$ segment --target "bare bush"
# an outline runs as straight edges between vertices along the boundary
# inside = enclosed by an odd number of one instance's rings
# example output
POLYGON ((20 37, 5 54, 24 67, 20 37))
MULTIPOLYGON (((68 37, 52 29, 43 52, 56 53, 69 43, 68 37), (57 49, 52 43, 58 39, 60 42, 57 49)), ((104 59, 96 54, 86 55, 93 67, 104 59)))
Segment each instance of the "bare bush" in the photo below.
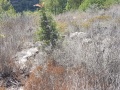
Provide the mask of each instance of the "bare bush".
MULTIPOLYGON (((62 41, 58 42, 58 45, 50 55, 51 55, 52 59, 43 56, 47 56, 39 53, 38 55, 41 55, 39 59, 43 58, 47 59, 47 62, 41 62, 40 64, 44 66, 38 66, 28 75, 28 79, 26 80, 24 90, 119 90, 120 88, 120 60, 119 62, 120 56, 120 22, 119 18, 120 13, 118 12, 120 9, 118 5, 112 7, 108 10, 107 11, 103 10, 94 12, 93 11, 81 12, 75 11, 77 12, 67 12, 58 16, 55 17, 60 26, 59 27, 65 30, 61 30, 63 35, 65 35, 65 36, 62 43, 62 41), (63 21, 66 25, 62 25, 63 21)), ((0 39, 0 58, 2 70, 7 71, 11 71, 7 69, 9 64, 8 63, 9 59, 11 62, 11 56, 19 50, 21 50, 21 44, 26 41, 32 41, 32 37, 33 33, 32 33, 30 28, 32 27, 34 32, 37 27, 37 22, 34 27, 34 17, 30 18, 32 16, 24 16, 20 17, 18 16, 14 19, 8 18, 8 22, 6 19, 3 19, 4 23, 2 23, 0 29, 1 27, 2 32, 6 37, 0 39), (20 49, 18 48, 20 45, 20 49)))
POLYGON ((37 28, 38 22, 33 20, 37 20, 36 19, 33 14, 32 16, 31 14, 31 16, 26 14, 21 15, 17 14, 15 17, 5 16, 0 19, 1 22, 0 27, 0 32, 5 36, 1 38, 0 39, 0 63, 1 61, 0 66, 0 73, 2 76, 1 75, 2 79, 5 74, 5 78, 8 77, 10 77, 13 72, 17 72, 17 67, 15 65, 13 58, 15 56, 16 52, 20 51, 22 48, 23 43, 27 41, 29 41, 33 42, 34 40, 34 35, 33 35, 35 32, 37 28))
POLYGON ((119 58, 120 52, 120 34, 119 30, 120 28, 119 24, 120 24, 117 19, 119 18, 119 14, 118 9, 119 11, 119 6, 116 5, 115 7, 110 7, 112 8, 107 11, 103 10, 93 13, 89 12, 83 13, 75 12, 77 13, 67 13, 57 16, 56 19, 59 22, 63 21, 69 23, 70 26, 70 30, 69 28, 65 29, 67 30, 69 34, 65 36, 65 38, 62 44, 60 50, 59 48, 54 51, 53 55, 56 61, 57 61, 62 65, 66 66, 67 68, 72 67, 76 67, 84 63, 85 64, 87 68, 87 72, 83 75, 85 77, 80 78, 79 75, 74 73, 72 77, 70 74, 72 80, 71 80, 74 84, 72 88, 68 90, 115 90, 119 90, 120 86, 120 82, 119 78, 120 74, 120 60, 119 62, 120 56, 119 58), (77 31, 72 27, 73 24, 75 28, 76 27, 73 23, 71 26, 71 22, 76 22, 74 23, 78 26, 77 31), (82 83, 83 81, 84 87, 80 88, 78 84, 82 83), (91 84, 91 86, 88 85, 91 84))

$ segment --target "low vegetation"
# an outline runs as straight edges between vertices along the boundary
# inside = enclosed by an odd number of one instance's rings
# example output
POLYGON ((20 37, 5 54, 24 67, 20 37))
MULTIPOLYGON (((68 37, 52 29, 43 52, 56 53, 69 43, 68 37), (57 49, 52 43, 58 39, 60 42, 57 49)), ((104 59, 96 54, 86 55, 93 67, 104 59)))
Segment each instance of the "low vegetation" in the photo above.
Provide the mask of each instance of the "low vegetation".
POLYGON ((118 12, 120 9, 119 0, 79 0, 71 0, 65 1, 55 0, 54 4, 51 0, 42 1, 45 3, 42 3, 44 7, 38 8, 41 10, 36 10, 35 12, 27 11, 20 13, 16 13, 10 3, 6 0, 2 0, 0 3, 1 4, 0 9, 0 70, 0 90, 11 90, 10 88, 12 87, 17 90, 21 87, 25 90, 119 90, 120 88, 120 60, 119 62, 120 56, 120 31, 119 33, 120 25, 120 13, 118 12), (16 59, 16 53, 21 52, 26 50, 26 57, 22 58, 28 61, 26 67, 21 69, 19 64, 16 59), (28 51, 32 48, 36 50, 33 55, 28 51), (34 56, 27 57, 31 54, 34 56), (27 41, 28 45, 24 45, 27 41), (39 57, 37 62, 36 57, 39 57), (51 14, 47 13, 50 12, 51 14))

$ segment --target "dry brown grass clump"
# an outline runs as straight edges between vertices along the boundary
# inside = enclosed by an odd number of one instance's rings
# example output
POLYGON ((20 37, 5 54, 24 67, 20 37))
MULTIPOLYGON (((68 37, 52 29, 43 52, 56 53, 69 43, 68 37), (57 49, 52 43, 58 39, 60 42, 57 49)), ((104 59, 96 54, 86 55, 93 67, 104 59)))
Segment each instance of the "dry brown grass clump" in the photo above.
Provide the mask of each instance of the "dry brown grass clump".
POLYGON ((48 60, 45 65, 44 67, 39 66, 34 69, 30 74, 30 75, 25 84, 25 90, 74 90, 71 88, 79 88, 80 90, 84 89, 88 89, 90 87, 94 87, 95 82, 98 80, 97 75, 92 76, 92 74, 89 74, 86 66, 82 65, 77 67, 77 66, 73 68, 73 67, 67 69, 62 66, 58 65, 54 60, 48 60), (74 80, 78 79, 77 80, 79 81, 74 82, 74 80), (76 85, 78 86, 75 86, 76 85))
POLYGON ((53 60, 48 60, 44 66, 43 67, 39 66, 34 69, 30 74, 30 75, 25 84, 25 86, 24 90, 71 90, 75 89, 82 90, 90 90, 98 88, 96 87, 102 88, 99 90, 109 90, 110 86, 113 85, 111 80, 111 82, 110 83, 110 78, 107 79, 107 76, 102 72, 97 73, 91 72, 89 71, 87 66, 85 65, 84 65, 73 67, 68 68, 68 69, 63 67, 59 65, 53 60))
POLYGON ((66 22, 58 21, 57 22, 57 27, 59 32, 61 33, 65 33, 66 31, 65 30, 68 26, 66 22))
POLYGON ((67 90, 66 87, 65 83, 64 85, 63 82, 64 84, 64 79, 65 69, 61 66, 57 66, 55 61, 49 60, 44 68, 40 66, 37 67, 31 72, 29 77, 25 84, 25 90, 52 90, 54 87, 54 90, 67 90))
POLYGON ((47 72, 55 75, 61 75, 65 73, 65 68, 61 66, 56 66, 56 62, 53 60, 49 60, 47 63, 47 72))
POLYGON ((84 22, 82 22, 81 26, 85 28, 89 28, 93 22, 94 23, 96 21, 106 21, 111 19, 111 16, 107 15, 98 15, 100 16, 96 16, 89 19, 84 22))
POLYGON ((42 83, 42 78, 40 77, 35 76, 35 74, 33 73, 31 73, 25 85, 25 90, 42 90, 40 87, 40 86, 42 83))
POLYGON ((6 90, 5 87, 0 87, 0 90, 6 90))

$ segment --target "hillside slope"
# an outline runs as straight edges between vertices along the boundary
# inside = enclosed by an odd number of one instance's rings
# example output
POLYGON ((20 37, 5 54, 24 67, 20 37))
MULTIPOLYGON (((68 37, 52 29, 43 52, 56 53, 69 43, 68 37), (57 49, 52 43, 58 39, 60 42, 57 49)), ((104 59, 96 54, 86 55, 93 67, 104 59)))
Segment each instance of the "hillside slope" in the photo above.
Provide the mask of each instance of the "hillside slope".
POLYGON ((99 10, 96 8, 88 9, 86 12, 72 11, 61 14, 54 16, 60 36, 62 36, 57 43, 57 46, 49 56, 44 50, 47 49, 48 51, 51 47, 42 48, 43 43, 39 41, 35 41, 34 35, 39 27, 39 17, 38 13, 30 14, 24 14, 24 16, 20 16, 4 18, 1 19, 0 29, 2 34, 6 37, 0 39, 0 62, 1 60, 0 67, 0 84, 1 88, 7 87, 8 90, 19 90, 18 88, 25 90, 120 90, 120 11, 120 5, 115 5, 106 10, 99 10))

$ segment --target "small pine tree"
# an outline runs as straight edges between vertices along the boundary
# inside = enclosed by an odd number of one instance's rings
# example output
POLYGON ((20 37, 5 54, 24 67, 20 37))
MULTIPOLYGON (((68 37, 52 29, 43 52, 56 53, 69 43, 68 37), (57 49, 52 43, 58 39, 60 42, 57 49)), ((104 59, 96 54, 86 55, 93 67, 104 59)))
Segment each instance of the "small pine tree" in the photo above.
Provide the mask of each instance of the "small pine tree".
POLYGON ((40 25, 40 30, 38 32, 39 40, 43 41, 47 46, 50 46, 51 44, 53 50, 54 47, 55 49, 57 38, 58 40, 58 33, 56 29, 56 24, 53 19, 52 16, 47 13, 47 15, 45 9, 46 8, 41 8, 41 11, 40 22, 41 20, 40 25))

